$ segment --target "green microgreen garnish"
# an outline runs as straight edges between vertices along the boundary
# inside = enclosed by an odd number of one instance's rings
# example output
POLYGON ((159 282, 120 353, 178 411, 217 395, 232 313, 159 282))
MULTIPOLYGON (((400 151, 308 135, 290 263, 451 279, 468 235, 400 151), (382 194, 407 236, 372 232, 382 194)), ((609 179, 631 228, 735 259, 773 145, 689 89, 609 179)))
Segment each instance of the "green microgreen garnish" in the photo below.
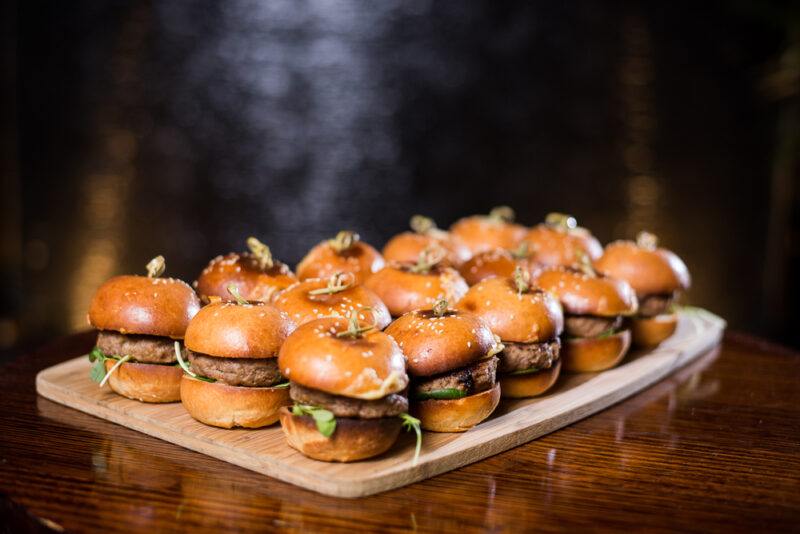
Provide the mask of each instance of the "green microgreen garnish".
POLYGON ((334 433, 336 426, 336 422, 334 414, 330 411, 325 409, 309 405, 295 404, 292 408, 292 414, 296 416, 309 416, 313 418, 319 432, 325 437, 329 437, 334 433))
POLYGON ((358 309, 351 311, 348 317, 348 326, 347 330, 341 331, 336 333, 336 338, 343 338, 348 337, 354 339, 360 338, 363 333, 373 330, 377 328, 377 318, 372 307, 363 307, 358 309), (358 317, 361 313, 366 311, 373 312, 373 317, 375 320, 371 325, 360 327, 358 317))
POLYGON ((332 239, 328 240, 329 245, 336 253, 341 254, 349 249, 360 240, 359 234, 351 231, 342 230, 332 239))
POLYGON ((500 223, 500 222, 509 223, 513 222, 515 218, 515 212, 511 207, 507 206, 496 206, 489 212, 488 217, 492 221, 500 223))
POLYGON ((246 305, 250 303, 241 296, 237 286, 233 284, 229 284, 226 289, 230 295, 234 297, 235 301, 240 305, 246 305))
POLYGON ((409 268, 409 272, 420 274, 428 274, 430 270, 442 261, 446 255, 446 251, 440 246, 436 245, 432 245, 420 252, 417 262, 409 268))
POLYGON ((160 276, 165 270, 165 260, 163 256, 159 255, 150 260, 146 266, 147 276, 150 278, 156 278, 160 276))
POLYGON ((637 235, 636 240, 637 246, 644 249, 649 250, 655 250, 658 245, 658 239, 656 235, 650 232, 644 231, 640 231, 637 235))
POLYGON ((566 214, 556 212, 552 212, 547 215, 545 219, 545 225, 558 230, 566 232, 577 227, 577 221, 573 216, 566 214))
POLYGON ((527 369, 515 371, 508 373, 510 375, 521 375, 532 374, 537 372, 543 369, 542 367, 532 367, 527 369))
POLYGON ((415 393, 413 397, 417 400, 449 400, 462 398, 467 396, 467 393, 455 388, 446 388, 442 389, 420 392, 415 393))
POLYGON ((180 347, 180 343, 175 340, 174 347, 178 364, 183 370, 186 374, 195 379, 211 383, 216 382, 216 379, 211 378, 199 375, 191 370, 190 365, 182 357, 180 347))
POLYGON ((316 289, 308 291, 308 295, 314 296, 326 294, 333 294, 344 291, 351 287, 355 282, 355 275, 350 272, 337 272, 328 279, 326 287, 316 289))
POLYGON ((274 385, 270 387, 277 388, 288 388, 290 384, 288 381, 275 385, 274 385))
POLYGON ((421 421, 407 413, 403 413, 398 416, 403 422, 402 425, 407 431, 413 430, 416 434, 416 442, 415 451, 412 463, 413 467, 417 465, 418 460, 421 449, 422 440, 421 421))
POLYGON ((431 218, 421 215, 415 215, 411 217, 409 225, 414 232, 421 235, 428 234, 432 230, 437 229, 436 223, 431 218))
POLYGON ((107 377, 113 371, 118 367, 117 363, 110 371, 106 372, 105 364, 106 360, 112 360, 116 362, 120 362, 120 360, 128 361, 131 356, 126 356, 122 358, 112 355, 107 355, 98 347, 94 347, 88 356, 90 362, 94 363, 90 370, 90 376, 91 380, 100 384, 101 386, 104 385, 107 377))
POLYGON ((246 243, 251 252, 258 262, 259 266, 262 270, 272 268, 274 264, 274 261, 269 247, 255 237, 251 236, 247 238, 246 243))
POLYGON ((531 290, 530 279, 530 272, 526 270, 523 270, 521 266, 517 265, 512 276, 515 285, 519 296, 523 294, 531 290))

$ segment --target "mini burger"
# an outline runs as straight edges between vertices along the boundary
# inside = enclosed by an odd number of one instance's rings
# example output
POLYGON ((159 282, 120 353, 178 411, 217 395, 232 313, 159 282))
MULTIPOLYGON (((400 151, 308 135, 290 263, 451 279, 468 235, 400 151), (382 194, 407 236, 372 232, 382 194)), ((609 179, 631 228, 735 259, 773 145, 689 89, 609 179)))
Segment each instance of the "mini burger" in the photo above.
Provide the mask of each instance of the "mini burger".
POLYGON ((409 396, 412 402, 412 413, 419 418, 423 429, 439 432, 464 432, 484 420, 493 412, 500 400, 500 385, 496 382, 497 356, 503 346, 487 325, 477 316, 467 312, 447 309, 447 300, 441 299, 430 309, 409 312, 392 323, 385 331, 398 343, 407 358, 408 371, 412 378, 409 396))
POLYGON ((513 223, 515 216, 514 210, 507 206, 501 206, 493 208, 488 215, 476 215, 463 218, 455 222, 450 228, 450 233, 460 240, 470 249, 473 254, 494 249, 515 249, 526 235, 526 227, 513 223))
POLYGON ((616 241, 607 246, 602 257, 595 262, 595 268, 606 275, 627 281, 637 294, 639 304, 638 313, 630 320, 634 343, 640 346, 652 346, 657 345, 672 335, 677 327, 677 316, 672 310, 672 304, 677 297, 690 286, 690 277, 687 267, 679 257, 669 250, 657 247, 657 237, 649 232, 641 232, 635 241, 616 241))
POLYGON ((467 284, 456 270, 442 265, 441 261, 446 253, 440 248, 426 249, 421 253, 416 263, 391 263, 370 277, 364 285, 371 290, 384 302, 392 317, 398 317, 408 312, 420 309, 430 309, 436 301, 443 298, 454 303, 459 301, 468 290, 467 284))
POLYGON ((636 313, 638 305, 635 293, 627 282, 595 273, 588 264, 584 263, 581 269, 570 267, 551 267, 540 272, 535 282, 543 289, 555 295, 561 302, 565 315, 563 358, 565 370, 577 372, 589 372, 605 370, 614 367, 622 360, 630 345, 630 331, 623 328, 623 319, 636 313))
POLYGON ((254 237, 249 237, 246 242, 250 252, 238 253, 230 253, 224 256, 217 256, 207 265, 193 285, 204 303, 217 299, 229 301, 233 300, 227 290, 228 286, 233 285, 238 288, 242 297, 248 300, 269 302, 275 295, 298 280, 288 266, 274 259, 268 246, 254 237))
POLYGON ((88 317, 90 324, 99 330, 96 345, 88 357, 94 364, 89 375, 102 386, 108 383, 113 391, 125 397, 144 402, 162 403, 180 401, 180 383, 182 372, 177 366, 173 343, 180 344, 190 320, 200 310, 200 302, 192 288, 180 280, 160 277, 165 267, 164 257, 158 256, 147 265, 147 276, 118 276, 110 279, 98 288, 91 301, 88 317))
POLYGON ((475 314, 502 340, 504 348, 499 354, 498 372, 501 391, 504 397, 518 398, 531 397, 542 394, 555 384, 561 369, 559 336, 563 328, 563 314, 558 300, 551 295, 531 285, 529 275, 519 267, 512 278, 489 278, 473 286, 457 306, 459 310, 475 314))
POLYGON ((241 427, 258 428, 277 422, 279 408, 289 404, 288 384, 278 369, 277 358, 279 349, 295 326, 284 313, 265 303, 244 300, 233 285, 229 290, 235 302, 214 302, 202 308, 188 325, 185 341, 188 363, 178 352, 179 361, 185 373, 181 380, 180 393, 182 403, 191 416, 205 424, 225 428, 241 427))
POLYGON ((378 251, 368 244, 361 241, 358 234, 350 231, 340 231, 335 238, 321 242, 310 250, 297 266, 296 272, 299 279, 304 280, 311 278, 327 278, 339 272, 353 273, 356 283, 361 284, 373 273, 381 269, 384 265, 384 259, 378 251))
POLYGON ((322 318, 303 324, 287 339, 280 351, 279 364, 281 373, 290 380, 290 394, 295 406, 281 409, 281 424, 289 445, 308 457, 325 461, 350 462, 380 455, 393 445, 403 425, 416 430, 418 438, 415 460, 418 456, 421 436, 418 420, 408 415, 408 402, 405 391, 408 384, 404 355, 395 341, 372 325, 359 322, 355 313, 348 318, 322 318))
POLYGON ((420 254, 425 250, 432 247, 440 247, 447 252, 441 263, 450 266, 457 267, 470 258, 471 254, 470 249, 455 236, 450 233, 437 228, 435 223, 432 219, 419 215, 415 215, 410 219, 411 232, 403 232, 390 239, 384 247, 382 253, 384 260, 405 263, 411 263, 416 262, 420 254))
POLYGON ((309 279, 296 284, 280 294, 274 302, 275 307, 283 311, 298 325, 323 317, 336 316, 346 317, 355 311, 358 315, 358 320, 366 322, 373 318, 377 328, 384 329, 391 321, 391 316, 386 306, 374 292, 359 284, 354 284, 355 277, 350 273, 337 273, 327 279, 309 279))
POLYGON ((490 277, 511 278, 518 266, 524 271, 533 274, 538 264, 533 259, 529 252, 527 244, 523 242, 516 250, 510 251, 503 249, 494 249, 478 253, 459 267, 459 272, 470 286, 490 277))
POLYGON ((559 213, 550 213, 543 224, 539 224, 530 230, 524 238, 525 242, 538 263, 548 266, 573 266, 579 264, 584 255, 593 261, 602 255, 603 250, 598 240, 586 229, 578 226, 574 217, 559 213))

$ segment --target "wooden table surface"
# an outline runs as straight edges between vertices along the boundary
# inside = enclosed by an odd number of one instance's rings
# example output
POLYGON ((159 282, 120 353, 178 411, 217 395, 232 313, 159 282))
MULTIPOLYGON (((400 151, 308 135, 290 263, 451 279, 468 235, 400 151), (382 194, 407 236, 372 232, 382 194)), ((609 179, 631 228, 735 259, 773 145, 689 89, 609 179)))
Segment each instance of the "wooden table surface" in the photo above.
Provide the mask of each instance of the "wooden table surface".
POLYGON ((800 530, 800 354, 742 334, 727 333, 723 345, 673 376, 607 410, 536 441, 466 467, 408 487, 364 499, 346 500, 319 495, 181 448, 37 397, 33 381, 38 370, 87 351, 93 343, 92 333, 66 337, 0 368, 0 531, 21 532, 48 529, 158 532, 197 529, 217 531, 299 530, 462 531, 574 530, 579 529, 637 530, 750 531, 800 530))

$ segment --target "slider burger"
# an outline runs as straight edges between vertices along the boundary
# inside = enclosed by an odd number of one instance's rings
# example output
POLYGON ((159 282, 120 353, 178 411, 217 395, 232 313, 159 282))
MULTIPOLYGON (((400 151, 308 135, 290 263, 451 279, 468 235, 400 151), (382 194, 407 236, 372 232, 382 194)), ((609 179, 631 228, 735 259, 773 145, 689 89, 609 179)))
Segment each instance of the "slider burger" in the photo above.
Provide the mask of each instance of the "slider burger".
POLYGON ((393 445, 402 427, 413 428, 418 434, 415 462, 419 452, 421 436, 419 421, 408 415, 408 402, 405 392, 408 382, 404 355, 395 341, 372 325, 359 322, 354 312, 348 319, 336 317, 317 319, 300 326, 286 341, 280 351, 279 364, 281 373, 290 380, 290 394, 295 406, 281 409, 281 424, 289 445, 308 457, 325 461, 349 462, 380 455, 393 445))
POLYGON ((455 222, 450 228, 450 233, 461 240, 474 254, 488 250, 499 249, 515 249, 526 235, 526 227, 513 223, 515 216, 514 210, 507 206, 501 206, 493 208, 488 215, 476 215, 463 218, 455 222))
POLYGON ((273 305, 284 312, 298 325, 323 317, 336 316, 346 317, 354 312, 358 312, 358 319, 365 322, 374 319, 377 329, 384 329, 392 320, 387 308, 376 294, 362 285, 354 283, 355 277, 350 273, 337 273, 326 279, 309 279, 296 284, 280 294, 273 305))
POLYGON ((640 232, 636 241, 616 241, 607 246, 602 257, 595 262, 595 268, 606 275, 627 281, 635 291, 639 302, 638 312, 631 320, 633 343, 642 346, 652 346, 657 345, 672 335, 677 327, 677 316, 671 309, 675 299, 690 286, 690 277, 687 267, 679 257, 669 250, 657 247, 657 237, 649 232, 640 232))
POLYGON ((158 256, 147 264, 147 276, 115 276, 100 286, 92 298, 88 315, 89 323, 99 330, 96 345, 88 357, 94 364, 89 375, 102 386, 108 383, 113 391, 123 396, 144 402, 174 402, 180 400, 180 384, 182 372, 177 366, 173 343, 180 345, 190 319, 200 310, 200 302, 192 288, 184 282, 170 278, 160 278, 165 268, 164 257, 158 256))
POLYGON ((413 232, 403 232, 391 238, 384 247, 382 253, 384 260, 405 263, 411 263, 416 262, 420 254, 425 250, 432 247, 440 247, 447 252, 441 263, 447 265, 457 267, 470 258, 471 254, 470 249, 456 237, 448 232, 437 228, 435 223, 432 219, 419 215, 414 215, 409 222, 413 232))
POLYGON ((516 250, 512 251, 504 249, 494 249, 478 253, 459 267, 459 272, 470 286, 490 277, 511 278, 518 265, 522 270, 532 274, 538 265, 533 260, 526 243, 522 243, 516 250))
POLYGON ((581 269, 570 267, 550 267, 540 272, 536 280, 538 286, 554 295, 560 300, 564 310, 564 333, 563 364, 565 370, 579 372, 600 371, 614 367, 622 360, 630 345, 630 331, 623 328, 623 319, 636 313, 638 305, 635 293, 627 282, 595 273, 586 259, 581 269))
POLYGON ((456 270, 440 264, 446 253, 440 248, 423 250, 416 263, 391 263, 373 275, 366 281, 365 286, 373 291, 384 302, 392 317, 398 317, 408 312, 420 309, 430 309, 436 301, 442 298, 454 303, 459 301, 468 290, 467 284, 456 270))
POLYGON ((181 401, 190 415, 202 423, 223 428, 241 427, 256 428, 269 425, 277 421, 279 408, 289 404, 288 384, 278 370, 277 357, 279 349, 294 328, 292 321, 282 312, 267 304, 243 299, 233 285, 229 290, 235 302, 214 302, 202 308, 188 325, 185 341, 188 363, 178 354, 179 361, 185 373, 182 378, 180 388, 181 401))
POLYGON ((579 264, 583 255, 587 255, 592 262, 603 254, 602 244, 586 229, 578 226, 574 217, 559 213, 550 213, 543 224, 539 224, 530 230, 524 238, 525 242, 538 263, 549 266, 571 266, 579 264))
POLYGON ((204 303, 216 298, 228 301, 233 300, 227 290, 228 286, 233 285, 237 287, 242 297, 248 300, 269 302, 277 293, 298 281, 288 266, 274 259, 268 246, 254 237, 249 237, 246 242, 250 252, 238 253, 230 253, 224 256, 217 256, 207 265, 193 285, 204 303))
POLYGON ((489 278, 473 286, 458 305, 457 309, 477 315, 502 341, 504 348, 499 354, 498 372, 501 391, 504 397, 518 398, 531 397, 544 393, 557 381, 561 367, 559 336, 563 328, 562 308, 556 298, 530 284, 530 276, 518 267, 512 278, 489 278))
POLYGON ((493 412, 500 400, 500 386, 496 381, 497 355, 504 347, 490 329, 478 316, 467 312, 448 309, 446 300, 441 299, 430 309, 409 312, 395 321, 385 331, 397 341, 407 358, 408 371, 412 378, 410 397, 412 402, 412 413, 419 418, 423 429, 439 432, 463 432, 484 420, 493 412))
POLYGON ((378 251, 368 244, 361 241, 358 234, 350 231, 340 231, 335 238, 324 241, 313 247, 299 263, 296 270, 299 280, 305 280, 311 278, 327 278, 339 272, 353 273, 356 283, 361 284, 372 274, 384 266, 384 259, 378 251))

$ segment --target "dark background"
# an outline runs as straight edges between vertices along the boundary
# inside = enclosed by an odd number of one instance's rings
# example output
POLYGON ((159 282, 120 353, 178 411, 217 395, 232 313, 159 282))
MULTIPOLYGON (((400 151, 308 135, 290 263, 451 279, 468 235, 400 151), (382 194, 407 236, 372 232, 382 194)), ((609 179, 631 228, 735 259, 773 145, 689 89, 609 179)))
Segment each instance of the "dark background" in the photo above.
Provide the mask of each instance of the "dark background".
POLYGON ((686 260, 695 282, 686 300, 722 315, 734 327, 800 346, 792 303, 798 299, 798 189, 800 53, 800 12, 793 2, 614 2, 270 1, 213 2, 75 1, 11 1, 2 5, 2 303, 0 307, 0 349, 9 352, 85 326, 85 311, 92 292, 107 276, 140 271, 153 255, 164 253, 169 274, 191 280, 212 256, 243 247, 246 235, 258 235, 284 260, 294 265, 311 245, 343 228, 357 229, 366 241, 380 246, 416 212, 431 215, 444 227, 463 215, 510 203, 524 224, 536 224, 549 210, 572 213, 604 242, 650 229, 686 260))

